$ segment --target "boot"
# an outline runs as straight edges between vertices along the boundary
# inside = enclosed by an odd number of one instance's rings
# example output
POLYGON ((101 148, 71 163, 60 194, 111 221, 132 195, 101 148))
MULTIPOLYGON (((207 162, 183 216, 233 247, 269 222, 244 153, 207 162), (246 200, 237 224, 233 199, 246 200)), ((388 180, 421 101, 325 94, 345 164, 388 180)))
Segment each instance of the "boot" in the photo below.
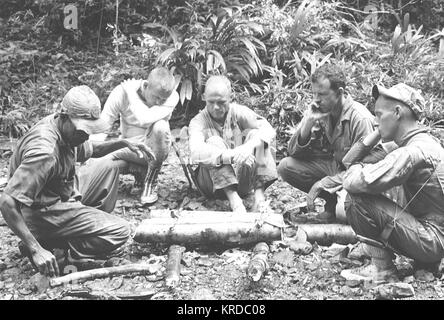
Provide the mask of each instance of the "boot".
POLYGON ((158 199, 157 190, 157 179, 159 172, 160 168, 158 167, 148 167, 148 171, 144 182, 144 188, 141 196, 141 200, 140 200, 143 205, 146 204, 151 204, 155 203, 158 199))
POLYGON ((394 282, 399 281, 396 268, 393 262, 394 254, 388 250, 367 245, 365 245, 365 251, 371 258, 371 262, 364 266, 356 268, 343 270, 341 273, 342 277, 348 280, 357 280, 370 281, 375 283, 394 282))

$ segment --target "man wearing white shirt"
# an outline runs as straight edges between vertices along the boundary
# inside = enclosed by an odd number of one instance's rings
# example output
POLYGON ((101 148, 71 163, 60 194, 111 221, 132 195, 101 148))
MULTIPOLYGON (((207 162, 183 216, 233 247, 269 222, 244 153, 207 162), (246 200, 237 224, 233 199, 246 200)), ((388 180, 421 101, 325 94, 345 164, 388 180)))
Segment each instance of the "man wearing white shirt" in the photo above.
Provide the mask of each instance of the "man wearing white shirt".
POLYGON ((162 164, 167 157, 171 147, 171 134, 168 121, 171 117, 173 111, 179 100, 179 96, 175 88, 175 79, 168 69, 160 66, 151 71, 147 80, 126 80, 113 89, 106 102, 101 114, 101 119, 105 120, 110 127, 116 120, 120 119, 121 138, 144 143, 151 149, 157 159, 146 163, 144 158, 135 157, 129 149, 123 149, 112 153, 98 161, 92 166, 91 170, 101 170, 108 173, 98 182, 94 197, 100 197, 99 202, 111 202, 113 206, 116 200, 119 174, 133 173, 138 174, 146 172, 141 200, 142 204, 151 204, 157 201, 157 177, 162 164))

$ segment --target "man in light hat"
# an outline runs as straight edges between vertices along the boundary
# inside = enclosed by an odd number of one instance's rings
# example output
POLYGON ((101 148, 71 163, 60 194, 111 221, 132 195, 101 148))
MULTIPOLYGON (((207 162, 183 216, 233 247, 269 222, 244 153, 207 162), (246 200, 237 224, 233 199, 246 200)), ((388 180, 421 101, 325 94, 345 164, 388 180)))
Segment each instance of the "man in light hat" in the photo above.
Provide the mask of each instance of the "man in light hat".
POLYGON ((397 278, 395 266, 393 262, 394 254, 388 247, 414 260, 423 267, 437 267, 444 254, 444 151, 439 141, 430 135, 425 128, 421 127, 418 123, 424 108, 424 99, 418 91, 402 83, 388 89, 374 85, 372 94, 376 101, 375 109, 376 123, 382 141, 393 141, 400 147, 390 153, 382 160, 372 164, 354 163, 348 170, 344 176, 343 186, 348 192, 350 196, 347 212, 348 221, 357 234, 381 242, 381 247, 366 245, 367 255, 371 257, 371 263, 360 268, 345 270, 341 273, 347 279, 386 281, 397 278), (398 199, 387 196, 387 191, 394 186, 403 186, 406 203, 401 204, 398 199))
POLYGON ((104 197, 103 201, 109 201, 116 198, 116 192, 109 192, 117 189, 118 180, 108 177, 117 177, 121 174, 131 173, 135 175, 137 183, 143 183, 143 191, 140 199, 142 204, 153 204, 158 200, 157 189, 157 179, 162 165, 168 156, 171 146, 171 134, 168 122, 180 98, 175 88, 175 79, 168 69, 163 67, 157 67, 150 72, 147 80, 126 80, 111 91, 100 117, 111 127, 116 120, 120 120, 121 137, 135 142, 142 143, 151 149, 156 159, 148 163, 127 149, 118 150, 95 162, 89 169, 84 171, 86 175, 91 171, 107 169, 108 182, 117 182, 109 185, 102 183, 96 186, 96 194, 104 197))
MULTIPOLYGON (((91 134, 102 132, 107 126, 100 118, 100 100, 88 86, 79 86, 70 89, 61 102, 59 111, 42 119, 29 130, 19 141, 10 161, 9 181, 0 199, 0 209, 5 220, 13 231, 22 241, 21 250, 41 273, 51 276, 59 274, 58 264, 54 255, 50 250, 57 248, 69 249, 72 259, 106 259, 117 253, 130 236, 130 228, 125 220, 89 206, 89 202, 75 189, 75 163, 84 161, 91 157, 101 157, 110 152, 126 147, 141 155, 149 156, 149 152, 144 145, 136 145, 124 140, 113 141, 104 143, 91 143, 88 139, 91 134)), ((91 174, 90 181, 84 181, 83 189, 91 193, 89 189, 96 175, 91 174)))

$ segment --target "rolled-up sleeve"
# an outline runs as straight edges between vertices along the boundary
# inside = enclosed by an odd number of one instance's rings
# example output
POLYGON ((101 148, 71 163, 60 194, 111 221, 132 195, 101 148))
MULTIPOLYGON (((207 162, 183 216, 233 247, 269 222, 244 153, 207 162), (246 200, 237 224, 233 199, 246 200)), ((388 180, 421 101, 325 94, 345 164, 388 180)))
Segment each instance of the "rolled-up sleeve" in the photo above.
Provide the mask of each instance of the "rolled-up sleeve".
POLYGON ((313 141, 313 139, 309 139, 309 141, 304 145, 300 145, 299 142, 301 131, 301 123, 299 123, 294 134, 291 138, 288 144, 288 154, 291 156, 296 156, 304 154, 310 147, 311 141, 313 141))
POLYGON ((258 138, 266 143, 270 144, 276 135, 276 131, 265 118, 259 115, 252 110, 245 106, 237 105, 236 109, 237 120, 242 130, 248 131, 249 136, 253 138, 258 138))
POLYGON ((189 144, 190 150, 191 160, 196 163, 200 163, 210 165, 215 165, 217 162, 217 158, 222 154, 223 150, 205 142, 205 130, 206 130, 204 121, 199 113, 196 117, 191 120, 189 127, 189 144))
POLYGON ((56 161, 54 156, 51 154, 38 154, 26 157, 25 157, 21 163, 10 178, 4 192, 16 200, 27 206, 31 206, 45 185, 48 180, 52 177, 56 161))
POLYGON ((403 184, 409 178, 415 167, 424 162, 423 152, 417 147, 413 147, 406 146, 395 150, 387 155, 383 160, 373 164, 360 164, 352 165, 347 171, 344 177, 343 187, 350 193, 370 193, 377 194, 385 191, 395 186, 403 184))

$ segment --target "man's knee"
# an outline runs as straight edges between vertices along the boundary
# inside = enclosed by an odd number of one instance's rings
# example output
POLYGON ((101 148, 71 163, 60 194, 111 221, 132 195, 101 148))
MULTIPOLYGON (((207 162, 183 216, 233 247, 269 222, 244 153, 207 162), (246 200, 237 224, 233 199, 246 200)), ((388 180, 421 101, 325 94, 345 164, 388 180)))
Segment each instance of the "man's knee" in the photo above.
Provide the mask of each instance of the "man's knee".
POLYGON ((153 124, 152 133, 156 138, 156 142, 161 142, 168 144, 170 144, 171 140, 171 133, 168 121, 164 120, 159 120, 153 124))
POLYGON ((126 220, 120 218, 116 221, 115 221, 108 231, 103 237, 108 238, 108 243, 112 244, 111 248, 110 249, 112 250, 119 247, 123 245, 127 242, 130 237, 131 233, 131 228, 129 224, 126 220))
POLYGON ((170 134, 170 131, 169 122, 163 119, 158 121, 153 124, 153 129, 152 129, 154 133, 163 133, 170 134))
POLYGON ((279 164, 277 168, 278 173, 284 181, 288 181, 289 177, 291 173, 289 169, 289 162, 291 161, 290 157, 285 157, 287 158, 282 159, 279 164))

